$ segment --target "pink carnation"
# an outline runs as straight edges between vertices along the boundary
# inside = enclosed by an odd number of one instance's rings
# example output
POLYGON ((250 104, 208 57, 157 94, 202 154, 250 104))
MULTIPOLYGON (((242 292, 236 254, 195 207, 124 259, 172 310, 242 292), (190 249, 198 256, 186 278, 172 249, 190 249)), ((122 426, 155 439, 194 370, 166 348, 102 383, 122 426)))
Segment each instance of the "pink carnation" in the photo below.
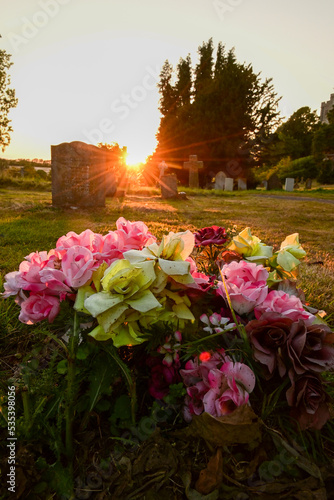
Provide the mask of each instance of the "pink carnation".
POLYGON ((24 323, 29 324, 33 324, 37 322, 41 321, 47 318, 49 322, 53 322, 53 321, 59 312, 60 308, 59 298, 44 293, 42 294, 35 294, 31 293, 29 298, 28 298, 21 303, 21 311, 19 316, 19 320, 24 323))
POLYGON ((92 277, 93 271, 98 267, 98 263, 94 260, 92 252, 88 249, 81 246, 76 245, 68 249, 62 260, 62 270, 66 278, 65 282, 69 287, 78 288, 86 284, 92 277))
POLYGON ((299 298, 293 295, 291 295, 279 290, 274 290, 270 292, 262 303, 257 305, 254 312, 257 319, 261 318, 262 315, 267 312, 276 312, 295 321, 301 319, 305 321, 308 325, 312 323, 314 319, 314 316, 306 311, 305 310, 299 298))
MULTIPOLYGON (((234 310, 239 314, 247 314, 264 301, 268 294, 267 279, 269 275, 267 270, 262 266, 242 260, 239 262, 234 261, 229 264, 225 264, 221 270, 225 278, 226 287, 234 310)), ((218 286, 217 293, 225 298, 226 294, 225 288, 223 283, 219 281, 218 286)))

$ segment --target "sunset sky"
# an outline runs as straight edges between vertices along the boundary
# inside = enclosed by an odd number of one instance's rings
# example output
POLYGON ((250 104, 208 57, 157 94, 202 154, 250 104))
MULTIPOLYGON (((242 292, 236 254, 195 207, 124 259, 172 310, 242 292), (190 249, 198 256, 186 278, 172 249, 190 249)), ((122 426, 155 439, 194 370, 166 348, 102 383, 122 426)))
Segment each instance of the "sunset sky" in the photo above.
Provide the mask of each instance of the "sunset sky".
POLYGON ((194 66, 197 62, 197 47, 212 37, 216 48, 220 40, 228 50, 234 46, 238 62, 252 63, 254 70, 261 73, 263 78, 272 77, 275 89, 282 98, 280 108, 283 116, 288 117, 301 106, 308 106, 319 112, 321 101, 327 101, 334 90, 334 0, 72 0, 0 0, 0 48, 12 54, 11 81, 19 101, 17 108, 10 112, 13 129, 11 144, 0 157, 9 158, 37 158, 50 159, 50 145, 77 140, 95 144, 99 142, 115 142, 128 147, 129 158, 134 162, 143 160, 155 149, 155 136, 159 123, 157 82, 162 65, 167 58, 175 66, 180 57, 186 57, 189 52, 194 66))

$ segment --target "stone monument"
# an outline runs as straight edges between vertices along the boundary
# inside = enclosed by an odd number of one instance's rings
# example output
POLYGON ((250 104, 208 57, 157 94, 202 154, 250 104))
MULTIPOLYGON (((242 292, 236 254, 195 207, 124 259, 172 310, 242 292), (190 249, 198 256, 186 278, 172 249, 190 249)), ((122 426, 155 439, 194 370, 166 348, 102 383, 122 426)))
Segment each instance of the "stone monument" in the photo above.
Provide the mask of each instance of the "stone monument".
POLYGON ((197 155, 191 155, 189 156, 189 160, 188 162, 184 162, 184 168, 190 169, 189 170, 189 187, 192 188, 198 188, 199 186, 199 179, 198 170, 199 168, 203 168, 203 161, 198 161, 197 159, 197 155))
POLYGON ((238 190, 247 190, 247 180, 244 178, 238 178, 238 190))
POLYGON ((232 178, 226 178, 225 181, 225 186, 224 190, 227 191, 233 191, 234 181, 234 179, 232 178))
POLYGON ((160 178, 161 192, 161 196, 165 199, 176 198, 178 197, 177 184, 177 176, 174 174, 168 174, 170 175, 165 175, 160 178))
POLYGON ((217 173, 215 177, 215 182, 214 189, 219 190, 224 190, 225 184, 226 174, 222 171, 221 171, 217 173))
POLYGON ((106 150, 79 141, 75 141, 70 143, 64 143, 57 145, 51 146, 52 200, 52 205, 56 207, 67 207, 72 206, 85 208, 105 206, 106 186, 106 173, 114 159, 114 155, 106 150))
POLYGON ((269 178, 267 182, 267 190, 275 190, 282 189, 282 184, 277 175, 277 174, 273 173, 269 178))
POLYGON ((289 191, 289 192, 293 191, 294 187, 295 178, 286 178, 285 181, 285 191, 289 191))
POLYGON ((308 178, 305 182, 305 189, 311 189, 312 187, 312 179, 308 178))

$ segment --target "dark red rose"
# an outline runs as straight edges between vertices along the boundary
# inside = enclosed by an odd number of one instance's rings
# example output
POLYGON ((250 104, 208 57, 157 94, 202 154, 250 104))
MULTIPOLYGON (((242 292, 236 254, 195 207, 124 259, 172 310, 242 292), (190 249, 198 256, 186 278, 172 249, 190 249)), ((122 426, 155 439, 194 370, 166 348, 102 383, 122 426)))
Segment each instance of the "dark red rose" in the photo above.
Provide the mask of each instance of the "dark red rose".
POLYGON ((328 407, 327 402, 329 398, 323 387, 320 379, 317 375, 307 372, 293 380, 293 374, 289 374, 292 380, 292 384, 286 393, 287 403, 292 407, 291 416, 297 420, 302 430, 311 429, 321 429, 330 417, 330 413, 328 407))
POLYGON ((206 246, 213 244, 216 245, 223 245, 227 241, 227 237, 225 228, 212 225, 214 226, 204 228, 200 230, 194 234, 195 238, 195 247, 206 246))
POLYGON ((292 362, 295 373, 300 375, 307 371, 315 372, 319 373, 334 368, 334 358, 333 335, 330 328, 326 325, 318 324, 307 326, 302 319, 292 325, 289 337, 287 340, 287 352, 292 362))
POLYGON ((284 359, 284 354, 286 350, 286 343, 293 321, 289 318, 283 316, 277 313, 265 313, 260 320, 252 320, 246 325, 246 329, 253 351, 253 357, 265 367, 265 377, 268 379, 273 375, 276 368, 277 368, 281 377, 285 376, 286 370, 284 359))

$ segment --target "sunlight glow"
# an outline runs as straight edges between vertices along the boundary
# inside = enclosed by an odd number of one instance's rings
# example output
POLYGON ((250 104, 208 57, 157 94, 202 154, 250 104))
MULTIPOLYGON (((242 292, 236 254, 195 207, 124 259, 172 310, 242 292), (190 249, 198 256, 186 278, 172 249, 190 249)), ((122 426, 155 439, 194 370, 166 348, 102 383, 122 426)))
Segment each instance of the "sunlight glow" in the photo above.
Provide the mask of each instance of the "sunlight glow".
POLYGON ((135 168, 139 168, 144 162, 143 158, 138 154, 134 153, 127 153, 126 158, 126 163, 127 167, 135 168))

